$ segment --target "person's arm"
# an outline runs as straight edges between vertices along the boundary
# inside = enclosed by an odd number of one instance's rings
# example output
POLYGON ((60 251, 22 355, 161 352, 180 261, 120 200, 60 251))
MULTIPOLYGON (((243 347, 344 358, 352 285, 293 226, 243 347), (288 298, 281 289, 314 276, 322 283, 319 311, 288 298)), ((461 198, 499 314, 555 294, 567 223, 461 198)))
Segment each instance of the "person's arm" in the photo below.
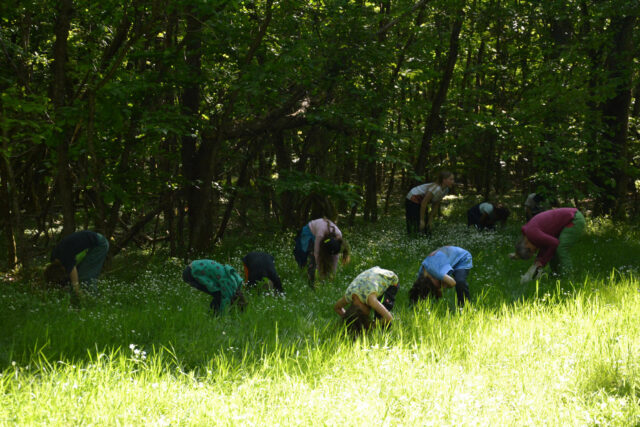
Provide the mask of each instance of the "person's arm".
POLYGON ((347 300, 344 296, 338 300, 335 304, 334 307, 334 311, 342 318, 343 318, 346 312, 344 308, 347 304, 347 300))
POLYGON ((539 251, 536 260, 536 265, 541 266, 545 266, 554 256, 560 241, 554 236, 545 233, 539 229, 534 228, 527 231, 526 236, 529 241, 539 249, 539 251))
POLYGON ((79 279, 78 272, 76 266, 74 266, 70 273, 70 281, 74 292, 79 296, 82 294, 81 287, 80 289, 79 283, 79 279))
POLYGON ((456 282, 455 279, 447 274, 446 273, 441 281, 442 282, 448 287, 451 288, 456 286, 456 282))
POLYGON ((433 223, 433 221, 435 217, 439 211, 440 207, 440 201, 434 203, 429 213, 428 224, 429 227, 431 227, 433 223))
POLYGON ((211 293, 212 299, 210 303, 210 309, 212 309, 217 316, 221 313, 222 295, 220 290, 215 292, 211 293))
MULTIPOLYGON (((421 202, 420 207, 420 226, 418 230, 423 231, 425 227, 425 219, 424 219, 427 206, 431 201, 433 197, 433 195, 431 191, 427 191, 421 202)), ((431 223, 431 220, 428 222, 431 223)), ((431 217, 431 213, 430 211, 430 215, 431 217)))
POLYGON ((384 324, 388 324, 392 322, 393 318, 391 314, 380 302, 377 298, 376 294, 372 292, 367 298, 367 304, 377 313, 382 317, 384 324))

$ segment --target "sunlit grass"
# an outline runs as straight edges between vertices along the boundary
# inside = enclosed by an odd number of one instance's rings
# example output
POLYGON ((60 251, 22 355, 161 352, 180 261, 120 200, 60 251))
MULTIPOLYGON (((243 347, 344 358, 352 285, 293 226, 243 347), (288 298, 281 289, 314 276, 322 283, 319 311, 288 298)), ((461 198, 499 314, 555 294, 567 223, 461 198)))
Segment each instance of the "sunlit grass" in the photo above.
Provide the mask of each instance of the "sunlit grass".
POLYGON ((507 259, 519 229, 515 224, 493 233, 476 233, 454 223, 439 223, 430 238, 408 239, 401 219, 389 219, 344 230, 353 247, 353 262, 312 292, 291 256, 291 235, 267 236, 251 244, 241 239, 210 257, 240 267, 240 258, 251 249, 273 252, 287 296, 249 294, 250 305, 246 311, 216 318, 208 313, 208 297, 180 282, 182 261, 157 254, 150 263, 134 254, 117 258, 101 284, 102 296, 86 302, 80 310, 70 308, 67 294, 37 294, 21 283, 5 283, 0 294, 0 385, 3 397, 0 407, 0 424, 230 424, 469 425, 631 425, 640 423, 639 391, 640 301, 638 230, 605 222, 589 223, 588 234, 574 254, 578 273, 565 279, 552 276, 523 287, 518 281, 528 264, 507 259), (393 327, 386 333, 378 329, 355 341, 344 334, 331 308, 355 274, 376 264, 399 274, 400 286, 393 327), (470 250, 475 262, 469 278, 472 301, 462 314, 455 310, 455 294, 449 290, 442 301, 409 307, 406 294, 425 255, 442 244, 456 244, 470 250))

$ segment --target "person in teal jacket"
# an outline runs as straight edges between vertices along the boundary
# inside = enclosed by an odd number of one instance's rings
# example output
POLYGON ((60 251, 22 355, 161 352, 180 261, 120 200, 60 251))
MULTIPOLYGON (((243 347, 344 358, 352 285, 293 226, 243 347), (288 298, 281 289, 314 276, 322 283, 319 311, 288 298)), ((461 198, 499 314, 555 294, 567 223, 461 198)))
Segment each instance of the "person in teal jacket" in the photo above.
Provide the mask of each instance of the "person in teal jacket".
POLYGON ((242 310, 246 304, 242 291, 243 279, 231 266, 206 259, 192 261, 184 270, 183 273, 183 280, 193 287, 212 296, 210 307, 216 314, 220 314, 229 306, 236 303, 242 310))

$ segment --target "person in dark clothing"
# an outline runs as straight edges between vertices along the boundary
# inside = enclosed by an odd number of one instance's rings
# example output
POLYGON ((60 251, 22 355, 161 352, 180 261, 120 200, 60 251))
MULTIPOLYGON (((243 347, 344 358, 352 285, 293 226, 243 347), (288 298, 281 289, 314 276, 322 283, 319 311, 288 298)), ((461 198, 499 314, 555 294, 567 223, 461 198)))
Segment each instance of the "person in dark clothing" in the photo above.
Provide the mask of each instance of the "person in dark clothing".
POLYGON ((500 204, 496 205, 486 202, 473 205, 467 212, 468 226, 474 226, 477 230, 481 231, 485 229, 494 229, 497 222, 499 222, 504 225, 510 213, 508 209, 500 204))
POLYGON ((109 243, 103 235, 92 231, 85 230, 73 233, 65 237, 54 247, 50 259, 51 263, 45 268, 44 274, 46 282, 62 286, 70 283, 74 292, 78 296, 82 294, 80 284, 87 290, 91 292, 98 292, 94 282, 100 274, 109 249, 109 243))
POLYGON ((262 252, 250 252, 242 259, 244 266, 246 285, 248 287, 254 286, 264 278, 268 279, 271 285, 277 292, 284 293, 281 280, 276 271, 274 257, 268 253, 262 252))
POLYGON ((525 216, 527 222, 536 215, 546 210, 544 201, 544 197, 538 193, 530 193, 527 197, 524 204, 525 210, 525 216))

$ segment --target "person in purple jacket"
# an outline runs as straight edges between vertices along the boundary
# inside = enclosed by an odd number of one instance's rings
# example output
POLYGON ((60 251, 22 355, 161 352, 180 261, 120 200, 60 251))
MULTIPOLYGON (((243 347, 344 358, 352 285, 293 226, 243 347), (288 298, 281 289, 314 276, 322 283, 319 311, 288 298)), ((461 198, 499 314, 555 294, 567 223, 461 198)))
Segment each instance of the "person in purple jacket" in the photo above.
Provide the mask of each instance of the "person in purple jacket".
POLYGON ((570 256, 570 248, 576 243, 583 232, 585 225, 585 218, 577 208, 559 208, 542 212, 533 217, 522 228, 522 236, 516 244, 514 253, 510 255, 513 259, 530 259, 537 250, 538 254, 535 262, 522 279, 523 283, 535 278, 540 274, 543 267, 549 262, 553 272, 562 272, 569 271, 573 268, 570 256))

